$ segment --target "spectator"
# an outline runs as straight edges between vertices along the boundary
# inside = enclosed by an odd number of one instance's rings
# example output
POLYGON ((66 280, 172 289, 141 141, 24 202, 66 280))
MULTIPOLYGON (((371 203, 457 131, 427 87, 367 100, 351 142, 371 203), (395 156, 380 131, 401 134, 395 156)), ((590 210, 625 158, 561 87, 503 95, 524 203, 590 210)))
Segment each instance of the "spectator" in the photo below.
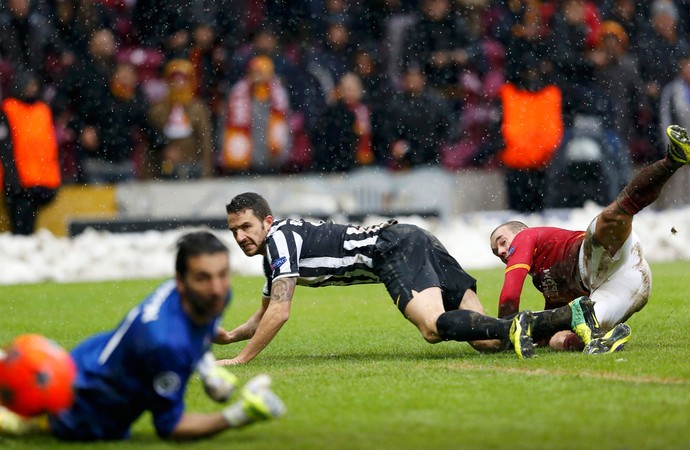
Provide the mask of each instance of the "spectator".
POLYGON ((362 45, 354 51, 352 63, 352 71, 359 76, 363 85, 363 100, 375 111, 380 110, 385 102, 389 99, 392 92, 392 86, 386 74, 382 73, 377 55, 378 51, 374 44, 370 43, 369 45, 362 45))
POLYGON ((675 75, 677 66, 673 63, 690 50, 690 42, 678 23, 679 17, 677 9, 672 2, 661 0, 655 0, 650 7, 650 21, 642 31, 638 44, 641 74, 647 85, 647 94, 653 99, 657 100, 662 86, 672 80, 675 75))
POLYGON ((206 23, 197 23, 192 30, 192 40, 189 52, 189 59, 193 66, 196 80, 195 92, 204 102, 210 106, 214 119, 211 123, 216 123, 215 118, 222 104, 221 95, 221 82, 225 77, 225 53, 218 43, 216 33, 213 27, 206 23))
POLYGON ((484 32, 483 18, 489 13, 489 7, 486 3, 478 5, 464 2, 461 10, 468 24, 468 35, 473 42, 468 46, 476 60, 482 61, 480 65, 469 64, 462 70, 458 82, 461 106, 458 118, 452 126, 450 144, 442 148, 442 163, 445 168, 452 169, 470 166, 483 166, 492 164, 491 155, 483 153, 484 144, 488 141, 487 137, 500 118, 500 89, 505 82, 504 68, 505 64, 505 49, 499 41, 484 32))
MULTIPOLYGON (((661 89, 673 79, 677 72, 677 61, 690 50, 690 43, 679 27, 678 20, 678 11, 673 3, 660 0, 656 0, 650 4, 650 23, 642 30, 638 43, 638 55, 640 63, 640 73, 645 85, 645 93, 651 105, 659 105, 661 89)), ((656 150, 657 154, 652 155, 652 160, 658 159, 664 150, 659 140, 658 126, 659 122, 658 109, 652 107, 642 125, 646 137, 656 150)))
POLYGON ((140 45, 158 48, 166 53, 167 59, 186 58, 195 24, 205 23, 213 27, 228 51, 233 52, 246 35, 250 26, 247 22, 252 20, 248 18, 260 5, 256 2, 244 1, 218 2, 206 0, 136 0, 132 9, 132 25, 134 33, 138 38, 140 45))
POLYGON ((520 212, 533 212, 543 210, 545 206, 546 184, 546 169, 561 143, 564 128, 562 108, 562 91, 554 84, 549 82, 549 78, 538 69, 545 64, 524 65, 518 76, 505 84, 501 90, 501 107, 502 111, 501 132, 503 147, 498 157, 506 168, 505 177, 508 200, 508 208, 520 212))
MULTIPOLYGON (((406 50, 405 45, 406 36, 408 29, 420 18, 416 12, 417 8, 417 0, 383 0, 384 6, 379 6, 383 28, 382 49, 382 64, 383 70, 391 81, 395 87, 399 86, 403 67, 403 56, 406 50)), ((373 5, 374 1, 364 3, 367 5, 373 5)))
POLYGON ((350 39, 350 31, 347 23, 337 22, 333 22, 328 25, 323 45, 312 45, 308 48, 304 58, 308 69, 318 80, 321 85, 322 91, 326 93, 332 92, 338 80, 347 72, 351 69, 351 65, 352 49, 350 39))
POLYGON ((265 24, 252 35, 250 43, 240 48, 233 58, 230 78, 234 84, 244 76, 249 61, 256 56, 267 56, 272 60, 276 76, 287 90, 289 95, 290 114, 289 119, 293 140, 292 148, 288 157, 286 170, 297 172, 308 169, 312 164, 312 153, 310 135, 326 106, 326 96, 318 80, 302 63, 301 59, 303 55, 300 49, 286 48, 279 34, 281 30, 272 25, 265 24))
POLYGON ((596 49, 590 54, 589 58, 594 64, 593 78, 596 84, 605 91, 612 101, 614 110, 612 128, 621 139, 626 157, 630 158, 630 148, 639 141, 635 125, 638 115, 644 109, 649 107, 644 91, 644 85, 639 73, 638 63, 636 58, 628 52, 629 39, 623 26, 617 22, 607 21, 602 23, 600 41, 596 49))
POLYGON ((353 60, 353 72, 360 77, 363 88, 362 102, 369 107, 371 114, 371 120, 372 146, 375 148, 382 146, 384 121, 383 117, 386 113, 385 109, 393 93, 393 85, 387 73, 382 70, 382 62, 379 50, 373 42, 368 45, 363 45, 355 50, 353 60))
POLYGON ((576 107, 577 90, 591 78, 593 63, 585 57, 594 47, 598 41, 600 23, 598 11, 591 2, 583 0, 565 0, 560 5, 559 9, 555 12, 549 37, 550 49, 550 58, 553 62, 555 67, 556 82, 563 91, 564 111, 566 122, 570 121, 576 107))
POLYGON ((302 44, 289 44, 279 46, 280 52, 265 53, 276 55, 278 63, 276 67, 276 73, 285 83, 289 93, 290 109, 291 110, 289 119, 292 136, 292 148, 285 169, 290 172, 299 172, 310 170, 313 166, 313 148, 311 139, 313 134, 317 129, 319 120, 325 112, 327 105, 327 96, 331 93, 324 90, 327 86, 331 86, 330 75, 316 63, 308 64, 309 52, 304 49, 302 44), (325 86, 321 82, 325 80, 325 86))
POLYGON ((218 42, 222 50, 221 51, 227 55, 233 54, 246 39, 250 29, 253 25, 251 22, 250 11, 257 8, 256 2, 247 0, 242 1, 238 0, 230 2, 218 2, 214 0, 207 0, 203 2, 199 2, 203 5, 198 18, 198 22, 211 24, 217 37, 218 42))
POLYGON ((290 91, 291 98, 291 102, 299 101, 299 89, 293 89, 292 86, 300 82, 299 78, 296 74, 297 67, 294 62, 288 57, 280 41, 279 30, 270 25, 264 25, 252 35, 248 44, 238 49, 231 61, 232 67, 228 69, 230 76, 230 80, 233 84, 245 75, 246 68, 250 60, 256 56, 262 55, 267 56, 273 61, 275 73, 290 91))
POLYGON ((660 111, 660 121, 659 126, 663 137, 662 142, 668 144, 668 138, 665 130, 672 124, 677 124, 686 129, 690 126, 690 52, 678 60, 677 67, 677 75, 672 81, 664 86, 661 93, 659 109, 660 111))
POLYGON ((539 70, 552 77, 552 71, 549 66, 552 65, 549 55, 548 40, 549 28, 537 1, 526 1, 517 4, 509 3, 505 8, 511 7, 516 9, 508 9, 508 11, 500 11, 500 7, 491 8, 499 11, 497 20, 500 31, 495 32, 496 38, 506 46, 506 79, 512 79, 518 76, 524 65, 535 65, 539 60, 542 65, 539 70))
POLYGON ((41 100, 41 86, 39 78, 30 72, 19 72, 16 76, 16 92, 1 103, 0 118, 0 186, 4 186, 5 198, 12 234, 29 235, 34 232, 37 214, 40 208, 50 203, 54 198, 61 184, 60 168, 57 143, 52 113, 49 106, 41 100))
MULTIPOLYGON (((372 0, 364 2, 350 2, 349 9, 350 16, 358 19, 353 22, 352 29, 353 33, 357 36, 362 36, 364 41, 373 41, 381 43, 386 39, 387 28, 390 26, 404 32, 405 25, 401 26, 391 24, 401 17, 416 7, 417 0, 372 0)), ((387 45, 382 47, 390 49, 387 45)))
POLYGON ((593 200, 602 205, 609 204, 627 182, 630 175, 630 159, 628 151, 615 131, 615 105, 608 89, 597 84, 594 79, 595 65, 602 55, 595 52, 595 47, 600 41, 601 27, 599 11, 594 3, 584 0, 565 0, 554 15, 550 39, 557 83, 563 92, 563 112, 565 128, 563 147, 550 169, 550 177, 561 182, 558 189, 548 190, 547 206, 574 207, 581 206, 585 200, 593 200))
POLYGON ((132 12, 132 20, 133 30, 142 45, 162 48, 166 46, 166 42, 180 30, 188 31, 191 24, 195 21, 194 8, 199 0, 186 1, 178 0, 136 0, 132 12))
POLYGON ((325 39, 332 24, 342 24, 350 28, 351 21, 350 10, 350 2, 346 0, 324 0, 319 2, 322 6, 317 23, 311 34, 319 41, 325 39))
POLYGON ((690 35, 690 0, 675 0, 678 9, 679 15, 679 20, 686 35, 686 36, 690 35))
MULTIPOLYGON (((526 8, 525 3, 532 4, 537 2, 520 1, 510 2, 503 2, 493 1, 488 4, 482 18, 486 36, 496 40, 506 47, 513 36, 515 26, 519 24, 526 8)), ((537 6, 533 10, 539 11, 537 6)))
POLYGON ((563 141, 554 161, 550 164, 547 185, 556 187, 547 191, 547 207, 581 207, 586 200, 592 200, 603 206, 612 202, 617 194, 628 183, 631 173, 630 156, 615 128, 615 104, 608 90, 595 83, 594 72, 588 75, 584 73, 576 86, 570 91, 569 104, 567 108, 563 141))
POLYGON ((87 54, 83 55, 78 54, 77 63, 68 71, 63 82, 59 87, 61 92, 56 100, 60 109, 71 109, 78 111, 84 104, 84 99, 99 99, 107 89, 108 81, 116 64, 115 56, 118 49, 118 44, 111 29, 101 28, 90 35, 87 54))
POLYGON ((103 97, 99 103, 87 103, 98 110, 87 114, 85 122, 75 123, 74 130, 78 135, 79 152, 82 158, 82 166, 86 183, 115 183, 133 180, 138 173, 134 157, 137 149, 141 144, 144 135, 149 136, 146 125, 146 102, 138 85, 137 75, 134 67, 127 63, 119 63, 110 78, 108 95, 103 97))
POLYGON ((1 58, 0 59, 0 100, 5 97, 10 90, 13 82, 14 70, 14 65, 10 62, 1 58))
POLYGON ((136 2, 124 0, 100 0, 96 2, 92 0, 79 0, 83 3, 84 1, 92 3, 85 9, 91 12, 85 16, 86 21, 97 12, 100 13, 107 27, 112 29, 120 45, 127 48, 135 47, 141 45, 134 30, 132 19, 133 9, 136 2))
POLYGON ((32 71, 38 75, 41 80, 47 78, 46 63, 49 55, 58 55, 62 53, 63 47, 49 19, 38 12, 32 9, 31 0, 8 0, 6 4, 7 8, 6 13, 0 15, 0 58, 9 60, 14 66, 16 70, 32 71))
MULTIPOLYGON (((116 65, 115 54, 117 50, 117 44, 111 29, 99 29, 89 39, 88 55, 77 59, 76 63, 68 69, 64 77, 57 86, 57 90, 53 103, 53 109, 57 116, 56 120, 59 126, 67 129, 74 128, 74 123, 94 123, 97 119, 92 115, 101 113, 98 104, 110 95, 108 91, 109 81, 116 65)), ((67 159, 76 161, 76 167, 74 171, 75 182, 84 182, 83 171, 79 164, 77 155, 69 154, 67 159)), ((72 153, 76 152, 76 134, 71 133, 70 139, 64 147, 72 153)))
POLYGON ((251 34, 266 23, 271 23, 276 25, 282 40, 288 42, 307 39, 307 35, 313 33, 314 24, 323 13, 323 0, 265 0, 260 2, 254 1, 248 1, 248 6, 241 11, 241 15, 247 25, 247 29, 251 34), (262 10, 263 14, 257 14, 258 10, 262 10))
POLYGON ((372 164, 374 157, 372 147, 371 124, 371 114, 370 109, 362 100, 363 90, 361 79, 355 74, 351 72, 344 75, 340 80, 334 94, 334 100, 321 119, 313 140, 314 146, 314 163, 318 171, 326 172, 337 171, 348 171, 357 166, 372 164))
POLYGON ((212 141, 211 111, 208 105, 195 95, 195 79, 194 68, 191 62, 185 59, 173 59, 165 65, 163 74, 167 84, 168 91, 166 97, 152 104, 148 111, 149 126, 161 136, 162 145, 149 150, 145 164, 145 176, 151 176, 167 179, 194 179, 213 176, 214 172, 214 155, 212 141))
POLYGON ((501 76, 489 76, 482 80, 475 74, 467 73, 462 76, 461 81, 464 104, 459 118, 451 128, 449 144, 442 147, 441 154, 442 163, 445 169, 454 170, 467 167, 488 167, 495 166, 498 162, 495 157, 496 153, 501 145, 491 136, 500 136, 500 90, 504 83, 501 76))
MULTIPOLYGON (((502 163, 499 152, 506 150, 505 129, 500 128, 504 121, 503 112, 506 90, 506 80, 512 87, 511 93, 517 92, 526 96, 554 83, 554 70, 548 48, 548 13, 544 4, 533 0, 523 0, 515 2, 495 3, 486 10, 485 17, 491 38, 482 42, 488 57, 489 71, 483 79, 471 73, 464 74, 461 80, 465 95, 465 104, 458 123, 452 145, 444 149, 444 164, 450 168, 470 166, 498 164, 502 163)), ((527 170, 523 167, 516 167, 517 161, 507 161, 506 181, 509 185, 508 192, 508 204, 510 208, 520 210, 543 209, 542 166, 537 170, 527 170), (526 190, 527 198, 524 202, 515 194, 526 190)), ((553 127, 562 127, 562 114, 558 113, 549 123, 553 127)), ((532 148, 525 150, 539 152, 545 149, 532 148)), ((520 145, 520 141, 511 143, 511 146, 520 145)), ((542 154, 544 161, 549 158, 542 154)), ((533 118, 526 114, 527 120, 533 118)), ((554 129, 550 128, 551 135, 554 129)))
MULTIPOLYGON (((345 72, 356 71, 364 84, 364 100, 371 109, 374 146, 388 157, 377 112, 391 103, 391 90, 400 89, 402 64, 419 66, 426 75, 428 87, 449 98, 460 119, 450 118, 454 134, 478 136, 485 132, 475 119, 491 109, 486 96, 477 97, 477 92, 496 92, 505 77, 513 77, 523 61, 541 60, 546 74, 554 70, 563 91, 566 123, 570 129, 582 97, 594 77, 595 84, 607 91, 615 106, 614 127, 638 163, 656 159, 661 149, 658 130, 661 120, 657 109, 662 88, 675 77, 675 62, 689 47, 690 0, 601 0, 474 2, 447 0, 374 0, 360 3, 340 0, 270 0, 265 2, 161 1, 7 0, 0 9, 0 87, 7 91, 13 70, 34 68, 46 87, 46 97, 56 113, 57 132, 67 176, 74 172, 77 180, 82 181, 81 169, 72 163, 78 135, 63 132, 66 122, 83 122, 85 111, 98 111, 97 103, 108 97, 108 80, 115 66, 114 53, 132 55, 130 61, 140 68, 140 79, 150 102, 165 95, 166 83, 158 77, 158 65, 141 59, 155 52, 159 62, 164 50, 168 59, 181 58, 190 60, 194 66, 197 96, 211 108, 212 137, 219 135, 225 95, 233 84, 243 77, 247 61, 258 55, 268 55, 289 96, 288 127, 292 136, 291 151, 282 170, 304 170, 311 165, 312 153, 310 139, 326 106, 325 98, 345 72), (607 31, 608 39, 601 40, 601 20, 615 20, 626 31, 628 51, 606 58, 613 46, 622 45, 623 33, 607 31), (507 65, 487 72, 490 54, 496 47, 494 38, 506 47, 507 65), (630 95, 633 57, 637 56, 646 98, 630 95)), ((472 151, 476 150, 476 139, 472 137, 472 151)))
POLYGON ((622 26, 628 39, 628 51, 635 55, 637 54, 637 45, 639 38, 639 34, 643 28, 646 17, 642 9, 638 6, 640 2, 633 0, 612 0, 604 3, 609 5, 602 7, 602 19, 608 21, 612 21, 617 23, 622 26))
POLYGON ((50 56, 46 62, 49 75, 53 84, 59 85, 61 81, 75 64, 85 59, 89 53, 89 41, 95 32, 102 29, 113 29, 115 25, 115 18, 109 14, 109 10, 99 2, 76 0, 61 0, 54 3, 54 11, 50 17, 54 26, 57 38, 64 46, 64 50, 60 55, 50 56))
POLYGON ((60 0, 55 2, 54 10, 52 18, 58 36, 71 52, 81 57, 87 54, 89 38, 93 33, 100 29, 107 28, 111 29, 115 25, 113 20, 105 11, 101 3, 97 2, 80 0, 60 0))
POLYGON ((467 30, 467 23, 454 12, 450 0, 422 0, 419 20, 408 28, 405 40, 405 52, 403 56, 405 66, 414 65, 422 69, 427 79, 428 85, 446 98, 458 98, 458 82, 460 70, 470 63, 471 55, 468 49, 471 40, 467 30))
POLYGON ((222 136, 221 155, 221 168, 226 172, 241 172, 270 173, 280 172, 288 156, 291 142, 288 122, 290 111, 288 93, 280 79, 276 76, 272 60, 266 56, 256 56, 250 60, 245 77, 234 84, 227 98, 222 136))
POLYGON ((378 161, 393 169, 404 169, 420 165, 430 164, 434 165, 439 163, 439 149, 447 139, 449 130, 451 111, 447 101, 428 88, 426 84, 426 79, 420 68, 408 67, 403 74, 401 91, 395 94, 387 105, 382 127, 382 141, 378 151, 378 161))
POLYGON ((314 131, 319 119, 327 107, 327 97, 330 92, 324 89, 332 88, 330 75, 315 63, 308 64, 309 53, 299 50, 294 53, 292 77, 285 76, 290 97, 290 105, 292 112, 292 118, 296 125, 302 125, 293 128, 297 138, 301 135, 309 136, 314 131))

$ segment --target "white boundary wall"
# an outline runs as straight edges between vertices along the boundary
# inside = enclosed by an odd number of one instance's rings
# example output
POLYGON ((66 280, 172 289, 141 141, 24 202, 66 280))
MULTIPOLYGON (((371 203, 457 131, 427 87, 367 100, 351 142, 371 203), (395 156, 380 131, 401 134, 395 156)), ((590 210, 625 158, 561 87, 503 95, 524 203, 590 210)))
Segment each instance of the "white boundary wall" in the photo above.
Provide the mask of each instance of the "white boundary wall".
MULTIPOLYGON (((396 172, 379 169, 363 169, 347 174, 302 174, 279 176, 239 176, 190 182, 180 181, 167 182, 163 181, 139 182, 117 185, 117 198, 119 214, 121 219, 212 218, 225 218, 225 206, 232 197, 242 192, 253 191, 261 194, 267 199, 277 217, 312 215, 330 217, 377 214, 390 216, 409 213, 434 213, 445 221, 456 215, 470 212, 505 210, 507 204, 503 170, 468 170, 451 172, 435 167, 396 172)), ((690 170, 680 170, 664 188, 661 198, 652 206, 656 209, 675 208, 690 204, 690 170)))
POLYGON ((157 181, 118 185, 117 200, 121 218, 177 218, 224 217, 226 204, 236 195, 243 192, 253 191, 265 196, 277 217, 311 215, 324 216, 380 214, 391 215, 410 213, 435 213, 445 220, 454 215, 465 212, 499 210, 505 208, 505 190, 502 172, 485 170, 450 172, 437 168, 425 168, 401 173, 372 169, 364 169, 344 175, 338 174, 307 174, 280 176, 240 176, 191 182, 167 182, 157 181))

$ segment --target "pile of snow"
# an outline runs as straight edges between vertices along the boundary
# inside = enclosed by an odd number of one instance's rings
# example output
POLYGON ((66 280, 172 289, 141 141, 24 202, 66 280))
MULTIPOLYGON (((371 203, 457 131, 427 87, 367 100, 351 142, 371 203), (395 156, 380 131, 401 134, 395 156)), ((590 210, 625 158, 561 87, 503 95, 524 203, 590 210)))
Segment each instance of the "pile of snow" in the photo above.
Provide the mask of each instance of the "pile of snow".
MULTIPOLYGON (((46 230, 40 230, 35 235, 26 237, 0 233, 0 284, 36 283, 46 281, 67 282, 172 277, 174 266, 175 243, 179 236, 191 230, 179 229, 165 232, 123 233, 112 233, 89 230, 73 238, 56 237, 46 230)), ((404 217, 400 221, 419 225, 433 232, 466 270, 484 268, 501 267, 501 262, 491 252, 488 241, 490 232, 497 226, 509 220, 520 220, 531 226, 555 226, 582 231, 602 209, 592 204, 579 209, 550 211, 539 214, 519 215, 509 211, 475 213, 458 216, 446 221, 416 217, 404 217)), ((636 216, 633 228, 641 238, 646 258, 652 262, 680 260, 690 260, 690 207, 662 211, 646 210, 636 216)), ((217 235, 227 243, 230 249, 232 267, 236 274, 261 275, 261 257, 248 258, 240 250, 229 231, 216 231, 217 235)), ((364 225, 384 221, 381 217, 369 217, 364 225)))

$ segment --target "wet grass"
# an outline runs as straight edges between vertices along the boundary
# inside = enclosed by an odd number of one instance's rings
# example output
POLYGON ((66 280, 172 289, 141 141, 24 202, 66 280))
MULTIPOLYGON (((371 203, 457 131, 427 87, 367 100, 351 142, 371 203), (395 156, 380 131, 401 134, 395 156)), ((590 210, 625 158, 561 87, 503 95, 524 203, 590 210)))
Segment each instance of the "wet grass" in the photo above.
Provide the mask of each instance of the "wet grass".
MULTIPOLYGON (((450 343, 428 345, 394 307, 381 286, 309 289, 298 287, 290 320, 272 344, 249 365, 234 369, 242 380, 264 371, 273 375, 275 388, 288 405, 288 413, 281 421, 220 434, 212 439, 182 445, 194 449, 571 449, 594 448, 619 449, 690 449, 690 345, 689 262, 653 264, 654 283, 652 298, 646 308, 629 321, 634 335, 622 353, 592 357, 539 350, 537 358, 521 362, 511 353, 481 356, 466 344, 450 343)), ((160 280, 95 283, 0 286, 0 343, 22 332, 44 333, 68 348, 95 331, 114 327, 127 310, 147 294, 160 280)), ((234 300, 223 321, 227 328, 243 322, 259 305, 262 279, 237 277, 234 281, 234 300)), ((78 444, 77 448, 180 448, 179 444, 158 441, 147 415, 135 424, 133 438, 127 443, 78 444)), ((490 313, 494 314, 502 277, 501 270, 471 271, 479 282, 479 294, 490 313)), ((75 446, 41 437, 27 440, 0 439, 1 448, 71 448, 75 446)), ((213 411, 219 406, 206 399, 196 379, 188 388, 188 410, 213 411)), ((540 309, 539 297, 530 284, 523 307, 540 309)), ((233 357, 243 344, 214 348, 218 357, 233 357)))

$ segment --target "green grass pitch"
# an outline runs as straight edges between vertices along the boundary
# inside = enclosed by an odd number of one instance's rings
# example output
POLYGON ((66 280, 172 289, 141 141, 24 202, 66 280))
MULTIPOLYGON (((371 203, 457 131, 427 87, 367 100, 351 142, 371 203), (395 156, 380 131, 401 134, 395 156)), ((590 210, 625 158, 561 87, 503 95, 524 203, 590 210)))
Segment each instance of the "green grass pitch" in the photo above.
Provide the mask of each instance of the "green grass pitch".
MULTIPOLYGON (((182 445, 158 440, 146 415, 135 424, 133 438, 125 443, 67 444, 43 436, 20 440, 0 437, 0 449, 44 448, 241 449, 593 449, 690 449, 690 277, 690 262, 652 264, 654 282, 652 298, 644 310, 628 320, 634 335, 624 351, 611 355, 589 356, 538 349, 536 359, 520 360, 512 353, 481 355, 463 343, 426 344, 416 329, 399 314, 381 285, 311 289, 298 286, 289 321, 270 346, 251 363, 233 370, 243 381, 263 371, 273 376, 275 390, 284 399, 289 411, 281 420, 221 434, 211 439, 182 445)), ((114 327, 129 308, 141 300, 160 280, 69 284, 43 284, 0 287, 0 342, 8 342, 15 335, 31 332, 45 334, 68 348, 92 333, 114 327)), ((261 278, 234 277, 234 301, 224 317, 224 324, 228 329, 242 322, 259 306, 261 278)), ((489 313, 494 315, 502 278, 502 270, 470 271, 478 279, 480 296, 489 313)), ((206 398, 196 377, 188 387, 187 410, 209 412, 221 407, 206 398)), ((539 296, 528 281, 523 308, 540 309, 539 296)), ((213 349, 217 357, 232 357, 242 348, 243 343, 213 349)))

